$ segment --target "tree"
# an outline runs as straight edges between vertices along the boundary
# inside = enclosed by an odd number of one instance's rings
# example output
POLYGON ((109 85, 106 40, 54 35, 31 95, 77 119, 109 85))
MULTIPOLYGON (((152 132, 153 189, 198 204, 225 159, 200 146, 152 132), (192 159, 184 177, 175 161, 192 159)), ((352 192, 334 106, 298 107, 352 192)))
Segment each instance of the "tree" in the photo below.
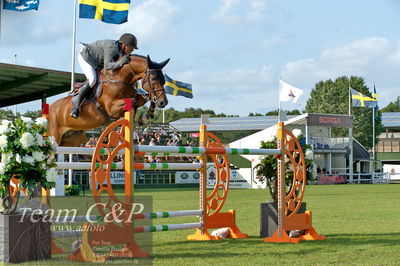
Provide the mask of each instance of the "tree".
POLYGON ((389 103, 387 106, 382 109, 381 108, 381 112, 400 112, 400 97, 396 97, 398 98, 394 101, 389 103))
MULTIPOLYGON (((349 78, 346 76, 342 76, 333 81, 330 79, 325 81, 321 81, 317 83, 312 91, 309 99, 306 105, 306 112, 311 113, 342 114, 348 115, 349 110, 349 86, 365 95, 372 97, 369 89, 365 84, 364 79, 360 77, 352 76, 349 78)), ((365 148, 372 148, 372 115, 373 109, 369 108, 351 107, 351 113, 353 117, 353 135, 365 148)), ((378 111, 375 130, 376 136, 375 142, 377 142, 379 134, 384 131, 382 123, 381 116, 378 111)), ((348 136, 348 130, 343 128, 334 128, 332 131, 333 136, 340 137, 348 136)))
MULTIPOLYGON (((287 112, 286 115, 300 115, 303 113, 299 110, 295 109, 290 111, 282 110, 280 111, 285 111, 287 112)), ((277 116, 279 112, 279 111, 277 108, 276 110, 270 111, 265 114, 265 116, 277 116)))
POLYGON ((10 110, 8 110, 0 109, 0 119, 7 119, 9 117, 13 116, 13 112, 10 110))

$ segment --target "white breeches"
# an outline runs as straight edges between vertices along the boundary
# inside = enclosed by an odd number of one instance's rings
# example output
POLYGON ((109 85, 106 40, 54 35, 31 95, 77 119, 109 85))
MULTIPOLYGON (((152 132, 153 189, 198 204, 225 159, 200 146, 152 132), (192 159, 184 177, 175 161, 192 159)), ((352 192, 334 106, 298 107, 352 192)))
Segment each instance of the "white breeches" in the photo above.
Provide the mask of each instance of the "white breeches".
POLYGON ((78 61, 81 68, 83 72, 89 81, 89 85, 93 88, 96 83, 97 78, 97 74, 95 69, 89 64, 88 64, 82 56, 81 54, 78 54, 78 61))

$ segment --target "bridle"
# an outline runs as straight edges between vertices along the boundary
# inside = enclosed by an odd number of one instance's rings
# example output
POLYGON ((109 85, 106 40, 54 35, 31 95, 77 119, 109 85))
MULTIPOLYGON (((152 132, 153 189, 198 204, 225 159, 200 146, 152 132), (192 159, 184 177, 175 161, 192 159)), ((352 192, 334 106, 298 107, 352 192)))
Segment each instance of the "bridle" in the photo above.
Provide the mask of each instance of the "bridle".
MULTIPOLYGON (((147 69, 145 75, 145 76, 142 80, 142 88, 145 83, 148 83, 149 91, 150 91, 148 96, 146 95, 141 94, 143 98, 147 101, 152 101, 153 103, 157 103, 158 98, 165 94, 165 91, 163 87, 159 89, 154 89, 153 85, 150 81, 150 74, 157 74, 162 73, 162 69, 147 69), (157 96, 157 92, 161 92, 160 91, 162 92, 158 95, 157 96)), ((102 80, 101 83, 114 83, 123 84, 135 89, 137 93, 139 89, 135 85, 136 81, 131 83, 119 80, 114 80, 109 77, 107 70, 105 70, 105 75, 107 79, 108 80, 102 80)), ((134 77, 136 75, 129 61, 128 65, 130 70, 134 77)))
POLYGON ((160 69, 147 69, 145 76, 143 79, 142 83, 142 87, 144 87, 144 83, 148 83, 149 89, 150 91, 149 96, 145 96, 143 95, 141 96, 146 97, 146 101, 147 101, 151 100, 153 103, 157 103, 158 98, 162 96, 165 92, 164 88, 162 87, 159 89, 154 89, 154 88, 150 81, 150 74, 156 74, 156 75, 162 72, 162 70, 160 69), (160 91, 162 92, 158 95, 157 96, 157 92, 161 92, 160 91), (150 96, 153 95, 153 97, 150 96))

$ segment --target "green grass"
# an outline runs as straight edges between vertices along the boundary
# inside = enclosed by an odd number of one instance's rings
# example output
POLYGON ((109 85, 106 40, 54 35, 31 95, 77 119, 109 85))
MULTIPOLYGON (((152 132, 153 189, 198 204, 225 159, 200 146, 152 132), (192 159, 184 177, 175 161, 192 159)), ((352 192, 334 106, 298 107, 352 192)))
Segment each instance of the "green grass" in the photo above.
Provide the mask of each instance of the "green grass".
MULTIPOLYGON (((249 239, 228 239, 219 241, 199 242, 191 242, 186 240, 186 236, 194 231, 191 230, 153 233, 153 265, 313 265, 317 264, 370 265, 400 265, 400 184, 378 184, 376 185, 356 185, 308 186, 306 191, 305 200, 307 204, 307 209, 313 211, 313 224, 318 233, 327 236, 327 241, 306 241, 299 244, 276 243, 265 243, 259 238, 260 208, 260 203, 269 199, 267 190, 230 190, 224 210, 235 209, 237 213, 237 224, 242 231, 250 235, 249 239)), ((193 189, 180 190, 172 189, 141 189, 136 195, 152 195, 154 200, 154 211, 164 211, 194 209, 198 209, 198 191, 193 189)), ((195 218, 171 218, 158 221, 162 223, 196 222, 195 218)), ((61 265, 66 262, 60 257, 48 263, 61 265)))

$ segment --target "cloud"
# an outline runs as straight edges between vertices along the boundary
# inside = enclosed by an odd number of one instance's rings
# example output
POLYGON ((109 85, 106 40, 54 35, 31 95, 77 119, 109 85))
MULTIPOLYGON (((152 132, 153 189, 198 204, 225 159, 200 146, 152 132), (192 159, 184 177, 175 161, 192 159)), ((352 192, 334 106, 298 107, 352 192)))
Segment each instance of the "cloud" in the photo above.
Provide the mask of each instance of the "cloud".
POLYGON ((71 6, 71 20, 66 22, 64 18, 59 16, 54 16, 54 9, 58 10, 59 9, 51 6, 55 3, 50 3, 42 6, 39 11, 15 12, 17 11, 2 10, 2 27, 1 38, 2 44, 6 47, 11 47, 51 43, 58 41, 65 38, 71 38, 72 26, 72 5, 68 4, 68 7, 64 7, 60 2, 59 8, 65 10, 71 6))
POLYGON ((211 19, 214 21, 225 24, 235 24, 252 23, 257 22, 264 18, 266 11, 267 4, 265 0, 222 0, 222 3, 218 10, 213 14, 211 15, 211 19))
POLYGON ((169 0, 149 0, 145 1, 142 1, 138 6, 132 5, 127 22, 121 25, 118 29, 118 33, 121 34, 127 32, 132 32, 138 37, 139 43, 139 49, 141 44, 147 44, 153 41, 162 39, 169 34, 171 34, 171 30, 175 27, 177 23, 181 18, 182 15, 179 14, 179 8, 171 3, 169 0))
POLYGON ((317 58, 311 58, 301 59, 284 64, 281 73, 284 78, 302 81, 310 80, 315 81, 333 78, 343 75, 359 75, 363 76, 371 70, 371 67, 376 65, 387 57, 393 50, 388 40, 384 38, 374 37, 364 39, 339 47, 326 49, 317 58))
POLYGON ((263 48, 267 48, 274 47, 288 43, 289 43, 290 38, 289 34, 281 34, 279 35, 273 36, 267 39, 265 39, 262 41, 260 46, 263 48))

